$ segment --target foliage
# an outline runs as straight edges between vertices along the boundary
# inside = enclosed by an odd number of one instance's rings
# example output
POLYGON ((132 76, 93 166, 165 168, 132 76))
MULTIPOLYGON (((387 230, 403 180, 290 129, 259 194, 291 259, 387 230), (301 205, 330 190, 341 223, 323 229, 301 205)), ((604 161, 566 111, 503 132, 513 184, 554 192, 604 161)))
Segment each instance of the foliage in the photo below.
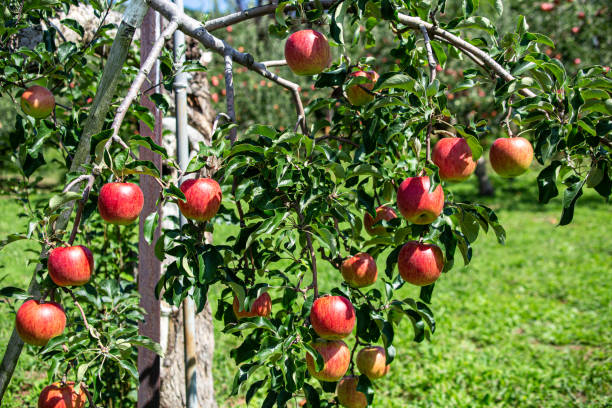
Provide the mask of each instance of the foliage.
MULTIPOLYGON (((540 50, 554 45, 548 36, 529 31, 525 18, 520 16, 513 31, 499 34, 491 18, 476 13, 502 14, 503 2, 467 0, 451 14, 451 1, 423 2, 345 0, 334 4, 327 14, 319 7, 304 9, 300 2, 282 2, 268 30, 278 42, 301 24, 329 25, 327 34, 339 51, 329 70, 316 77, 311 85, 324 91, 307 105, 308 135, 292 131, 295 120, 289 120, 284 129, 257 123, 240 131, 238 142, 232 144, 226 138, 230 125, 218 128, 211 146, 203 146, 190 165, 189 174, 204 169, 220 181, 225 199, 216 221, 241 227, 220 246, 204 242, 204 232, 215 230, 211 222, 166 229, 155 245, 157 256, 170 262, 156 289, 159 296, 176 305, 190 295, 200 310, 205 306, 211 286, 222 292, 214 316, 225 324, 224 332, 241 337, 241 344, 230 353, 238 367, 231 394, 246 394, 247 403, 258 389, 266 390, 262 407, 283 406, 296 395, 304 395, 310 407, 335 405, 324 393, 335 391, 334 384, 313 381, 307 373, 304 358, 308 352, 322 364, 310 344, 316 336, 307 319, 318 292, 317 265, 324 261, 337 269, 343 258, 364 250, 384 262, 384 289, 358 290, 337 282, 328 292, 348 297, 356 308, 358 321, 353 350, 363 344, 383 344, 390 364, 394 359, 397 327, 403 319, 412 322, 412 339, 418 343, 434 335, 436 302, 433 285, 422 288, 418 297, 404 297, 397 291, 405 284, 396 272, 398 248, 411 239, 432 242, 442 247, 446 261, 445 273, 452 269, 456 252, 467 266, 471 261, 475 239, 491 230, 501 244, 507 236, 494 211, 483 204, 462 201, 454 196, 454 186, 444 184, 446 196, 444 213, 431 225, 413 225, 398 219, 381 222, 389 234, 367 239, 362 231, 362 216, 382 204, 395 204, 397 187, 404 178, 421 174, 429 176, 433 188, 440 183, 436 167, 429 161, 427 146, 442 134, 454 133, 467 139, 476 158, 483 152, 478 141, 490 131, 486 122, 472 116, 458 121, 448 103, 450 93, 468 90, 491 81, 491 72, 482 68, 465 68, 461 84, 443 82, 429 71, 421 33, 403 25, 398 12, 436 21, 439 27, 454 33, 479 33, 465 38, 515 75, 515 80, 495 79, 493 96, 496 109, 505 112, 507 133, 528 135, 534 143, 537 160, 545 167, 538 177, 540 201, 547 202, 558 195, 557 179, 566 185, 559 224, 568 224, 586 185, 607 199, 610 194, 611 74, 599 66, 585 67, 572 76, 561 63, 540 50), (379 32, 395 38, 387 51, 394 61, 379 72, 374 101, 361 108, 352 107, 342 96, 350 71, 375 62, 365 57, 350 59, 352 47, 374 47, 379 32), (236 321, 231 305, 234 295, 246 309, 263 291, 274 290, 276 307, 270 319, 259 317, 236 321), (209 156, 218 157, 220 166, 209 167, 209 156), (299 10, 285 15, 282 10, 290 4, 299 10)), ((151 341, 137 336, 136 327, 143 312, 137 307, 130 275, 135 256, 130 239, 117 239, 107 245, 95 208, 95 196, 86 196, 83 239, 99 254, 103 265, 93 283, 73 293, 73 301, 86 305, 82 321, 74 320, 64 336, 53 340, 40 354, 51 361, 50 377, 67 376, 85 381, 99 399, 126 404, 134 387, 121 383, 122 376, 136 377, 134 346, 156 347, 151 341), (109 256, 122 260, 109 268, 109 256)), ((14 98, 26 84, 40 81, 74 106, 62 113, 59 106, 51 120, 34 121, 18 112, 6 159, 24 187, 19 197, 29 205, 28 191, 35 187, 37 173, 46 162, 44 148, 61 151, 58 168, 68 169, 87 113, 81 98, 94 93, 101 57, 95 54, 98 45, 110 41, 102 26, 92 44, 55 43, 53 27, 43 30, 43 40, 34 50, 17 48, 12 41, 27 25, 45 20, 56 11, 49 4, 41 10, 25 8, 15 16, 5 13, 0 39, 0 86, 14 98)), ((120 129, 125 148, 113 143, 109 129, 95 136, 88 171, 97 176, 93 191, 97 191, 106 180, 131 180, 142 174, 154 176, 164 188, 157 205, 186 198, 169 177, 161 178, 152 162, 133 159, 127 151, 145 145, 176 167, 163 148, 132 132, 130 121, 120 129)), ((43 247, 63 244, 63 232, 53 228, 65 204, 81 198, 80 194, 60 193, 46 203, 27 207, 28 233, 8 236, 4 244, 24 238, 38 241, 43 247)), ((438 63, 460 58, 465 47, 434 41, 432 45, 438 63)), ((55 290, 45 271, 43 253, 41 272, 35 275, 47 295, 55 290)), ((152 124, 151 116, 144 107, 132 106, 129 117, 152 124)), ((359 390, 376 402, 373 386, 362 375, 359 390)), ((148 241, 159 220, 154 215, 146 220, 148 241)), ((104 227, 104 235, 126 230, 104 227)), ((6 289, 5 295, 24 296, 18 291, 6 289)), ((166 108, 164 98, 154 98, 156 102, 166 108)), ((79 175, 67 173, 66 183, 79 175)), ((4 9, 11 10, 19 5, 11 2, 4 9)), ((132 79, 134 67, 125 69, 132 79)), ((73 308, 69 297, 62 302, 73 308)))

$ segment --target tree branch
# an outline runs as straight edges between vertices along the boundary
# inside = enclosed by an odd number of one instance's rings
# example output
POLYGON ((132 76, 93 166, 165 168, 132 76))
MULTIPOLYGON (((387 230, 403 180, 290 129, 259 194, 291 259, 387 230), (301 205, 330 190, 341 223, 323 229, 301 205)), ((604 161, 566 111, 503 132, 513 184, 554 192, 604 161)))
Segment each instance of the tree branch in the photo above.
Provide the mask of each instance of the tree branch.
POLYGON ((429 84, 433 83, 436 77, 436 73, 437 63, 433 53, 428 33, 424 25, 422 23, 419 27, 421 31, 424 38, 425 46, 427 54, 428 60, 429 69, 430 73, 429 84))
POLYGON ((285 59, 281 60, 276 60, 266 61, 262 62, 263 65, 268 68, 270 67, 285 66, 287 65, 287 63, 285 59))
POLYGON ((84 177, 88 178, 88 182, 83 192, 82 198, 79 202, 73 225, 73 228, 70 235, 68 242, 69 246, 73 244, 77 234, 79 227, 81 218, 84 208, 84 206, 89 196, 91 190, 95 181, 95 177, 92 175, 87 175, 84 177))
MULTIPOLYGON (((227 49, 224 56, 225 69, 224 67, 226 98, 227 114, 230 118, 231 122, 236 123, 236 118, 234 100, 233 68, 233 62, 231 52, 227 49)), ((236 141, 237 135, 237 129, 233 127, 230 131, 229 138, 232 144, 236 141)))

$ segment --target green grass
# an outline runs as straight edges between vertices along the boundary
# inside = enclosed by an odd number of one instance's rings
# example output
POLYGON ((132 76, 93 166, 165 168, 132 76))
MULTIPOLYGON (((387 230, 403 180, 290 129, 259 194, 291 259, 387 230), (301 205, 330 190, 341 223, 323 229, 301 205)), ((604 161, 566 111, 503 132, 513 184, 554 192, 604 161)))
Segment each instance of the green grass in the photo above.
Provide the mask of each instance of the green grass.
MULTIPOLYGON (((559 200, 545 206, 538 205, 533 173, 525 180, 508 182, 493 179, 499 189, 497 197, 484 201, 496 210, 509 236, 505 246, 498 245, 493 234, 481 235, 473 246, 473 262, 466 268, 458 257, 455 268, 438 280, 431 305, 436 317, 437 329, 431 342, 414 343, 411 323, 405 319, 395 331, 396 358, 387 377, 376 382, 376 407, 598 407, 612 406, 612 248, 609 241, 612 216, 609 205, 590 193, 580 198, 572 225, 556 227, 560 214, 559 200)), ((34 349, 28 349, 18 366, 7 407, 33 406, 37 392, 45 380, 44 372, 33 356, 34 349)), ((221 407, 245 406, 242 398, 228 398, 235 368, 228 356, 228 350, 237 344, 235 338, 221 334, 219 322, 215 322, 217 330, 214 369, 218 402, 221 407)), ((32 266, 26 267, 26 249, 37 249, 30 244, 16 243, 0 252, 0 273, 7 275, 3 285, 26 286, 32 266)), ((0 201, 0 239, 7 233, 21 231, 23 227, 15 216, 20 207, 3 197, 0 201)), ((6 345, 14 317, 4 303, 1 310, 5 318, 0 320, 0 350, 6 345)), ((323 265, 320 285, 326 291, 340 282, 337 271, 323 265)), ((450 187, 458 198, 475 201, 472 182, 450 187)), ((401 291, 402 296, 418 296, 418 289, 405 286, 401 291)), ((217 228, 216 242, 221 242, 226 232, 217 228)), ((381 271, 385 260, 381 258, 378 265, 381 271)))

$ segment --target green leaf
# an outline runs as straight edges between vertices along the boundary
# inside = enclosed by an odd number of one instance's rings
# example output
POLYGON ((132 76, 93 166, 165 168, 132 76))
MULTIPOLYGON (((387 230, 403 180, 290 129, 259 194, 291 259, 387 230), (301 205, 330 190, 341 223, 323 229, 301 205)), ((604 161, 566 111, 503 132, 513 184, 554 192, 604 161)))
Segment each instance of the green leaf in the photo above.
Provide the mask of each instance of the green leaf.
POLYGON ((572 181, 577 180, 566 189, 564 193, 563 200, 563 208, 561 218, 559 224, 561 226, 569 224, 573 218, 575 202, 581 197, 583 193, 582 188, 585 183, 586 179, 582 179, 582 180, 575 176, 572 176, 572 181))
POLYGON ((414 92, 416 81, 408 75, 402 74, 391 73, 389 74, 385 74, 379 78, 374 89, 376 91, 383 89, 396 88, 400 89, 404 89, 410 92, 414 92))
POLYGON ((166 195, 174 197, 180 200, 186 200, 184 193, 180 190, 181 189, 173 184, 170 184, 168 188, 164 190, 164 191, 166 195))
POLYGON ((159 217, 159 213, 156 211, 147 216, 145 220, 143 228, 143 232, 145 240, 149 245, 152 243, 154 235, 158 225, 159 217))
POLYGON ((538 201, 545 204, 558 195, 558 190, 556 184, 557 173, 557 169, 561 166, 561 161, 555 160, 548 166, 542 170, 539 174, 537 178, 538 189, 539 193, 538 201))
POLYGON ((137 145, 142 146, 160 155, 164 159, 168 158, 166 149, 159 145, 154 142, 151 138, 138 135, 133 135, 129 141, 130 145, 137 145))
POLYGON ((82 198, 82 194, 78 192, 68 191, 54 196, 50 199, 48 207, 46 212, 49 214, 53 212, 63 205, 69 202, 82 198))
POLYGON ((478 159, 482 156, 483 150, 483 148, 479 141, 473 136, 469 136, 465 138, 465 139, 472 152, 472 157, 474 161, 478 161, 478 159))
POLYGON ((319 371, 323 369, 325 364, 323 358, 317 350, 313 348, 310 344, 304 343, 302 343, 302 345, 306 351, 306 352, 310 354, 313 359, 316 372, 317 371, 319 371))

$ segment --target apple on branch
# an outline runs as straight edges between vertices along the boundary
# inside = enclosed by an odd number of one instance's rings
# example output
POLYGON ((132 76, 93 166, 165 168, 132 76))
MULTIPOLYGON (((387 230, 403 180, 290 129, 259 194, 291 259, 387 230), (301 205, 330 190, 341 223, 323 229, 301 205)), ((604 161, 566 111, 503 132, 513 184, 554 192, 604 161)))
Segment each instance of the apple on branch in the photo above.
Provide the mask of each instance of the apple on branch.
POLYGON ((398 267, 401 277, 407 282, 419 286, 426 286, 436 281, 439 277, 444 267, 444 257, 440 248, 437 245, 421 243, 416 241, 412 241, 405 244, 401 249, 398 255, 398 267))
POLYGON ((329 66, 331 59, 331 50, 327 38, 323 34, 311 29, 306 29, 294 33, 290 35, 285 44, 285 59, 292 72, 298 75, 315 75, 320 73, 329 66))
POLYGON ((94 269, 94 261, 92 253, 87 247, 80 245, 79 246, 59 247, 54 249, 49 253, 48 264, 49 276, 57 286, 80 286, 86 284, 90 279, 94 269))
POLYGON ((378 274, 376 262, 372 256, 366 253, 359 253, 351 257, 344 260, 341 266, 341 272, 344 279, 349 285, 356 288, 360 288, 372 285, 376 282, 377 276, 378 274))
POLYGON ((25 90, 21 96, 21 107, 24 113, 38 119, 47 118, 51 113, 55 106, 55 99, 52 93, 45 87, 37 85, 33 85, 25 90))
POLYGON ((352 331, 356 322, 355 310, 351 302, 346 298, 342 296, 322 296, 315 300, 311 309, 310 318, 310 322, 315 332, 323 339, 342 339, 348 336, 352 331))
POLYGON ((87 397, 82 387, 77 394, 75 388, 75 382, 69 381, 64 383, 58 382, 52 384, 44 388, 39 396, 38 403, 38 408, 84 408, 87 401, 87 397))
POLYGON ((458 137, 442 138, 436 144, 433 151, 433 162, 439 169, 439 175, 441 180, 448 181, 453 181, 457 182, 466 180, 475 170, 477 164, 473 159, 471 149, 465 139, 458 137))
POLYGON ((255 317, 257 316, 266 317, 270 316, 272 304, 270 295, 266 291, 253 302, 249 311, 244 310, 240 305, 238 297, 234 295, 233 306, 233 310, 236 317, 239 320, 243 318, 255 317))
POLYGON ((186 198, 187 201, 179 200, 178 205, 181 212, 186 218, 196 221, 208 221, 214 217, 218 211, 220 207, 222 199, 222 194, 220 186, 215 180, 208 178, 200 178, 187 180, 182 183, 180 187, 186 198))
POLYGON ((355 106, 361 106, 370 102, 374 99, 374 95, 367 90, 371 91, 378 80, 379 76, 375 71, 363 71, 356 71, 349 74, 349 79, 363 77, 367 78, 366 83, 353 84, 347 87, 346 92, 347 98, 350 103, 355 106))
POLYGON ((45 346, 51 338, 56 337, 62 334, 65 328, 66 322, 66 316, 64 310, 60 304, 53 302, 42 302, 32 299, 23 303, 17 312, 16 317, 16 329, 21 339, 26 343, 37 346, 45 346))
POLYGON ((133 183, 114 182, 105 184, 100 191, 98 199, 98 209, 101 217, 108 223, 120 225, 128 225, 135 221, 139 216, 144 204, 144 196, 139 186, 133 183))
POLYGON ((367 399, 365 394, 357 390, 359 380, 359 376, 345 376, 337 384, 336 392, 340 405, 346 408, 363 408, 367 407, 367 399))
POLYGON ((363 221, 364 227, 368 234, 372 236, 379 235, 383 235, 387 233, 385 227, 381 225, 375 226, 374 225, 382 220, 389 221, 397 217, 397 215, 391 207, 382 205, 384 206, 379 206, 376 210, 376 217, 374 218, 367 212, 365 213, 363 221))
POLYGON ((401 184, 398 190, 397 197, 397 206, 400 212, 410 223, 423 225, 432 223, 441 213, 444 206, 444 193, 440 184, 435 188, 433 192, 429 192, 430 184, 429 177, 424 176, 420 177, 410 177, 405 179, 401 184))
POLYGON ((324 366, 320 371, 316 371, 314 358, 307 351, 306 358, 307 368, 311 376, 322 381, 334 382, 343 377, 348 370, 351 358, 350 351, 345 342, 341 340, 323 340, 319 339, 310 345, 323 357, 324 366))
POLYGON ((519 176, 527 171, 533 159, 534 152, 531 143, 526 139, 522 137, 512 137, 508 138, 498 138, 493 144, 490 149, 489 158, 491 165, 496 173, 501 177, 508 178, 519 176))
POLYGON ((384 348, 379 346, 369 346, 361 349, 357 354, 356 361, 357 366, 360 372, 372 380, 380 378, 386 375, 389 369, 389 366, 386 362, 386 353, 384 348))

